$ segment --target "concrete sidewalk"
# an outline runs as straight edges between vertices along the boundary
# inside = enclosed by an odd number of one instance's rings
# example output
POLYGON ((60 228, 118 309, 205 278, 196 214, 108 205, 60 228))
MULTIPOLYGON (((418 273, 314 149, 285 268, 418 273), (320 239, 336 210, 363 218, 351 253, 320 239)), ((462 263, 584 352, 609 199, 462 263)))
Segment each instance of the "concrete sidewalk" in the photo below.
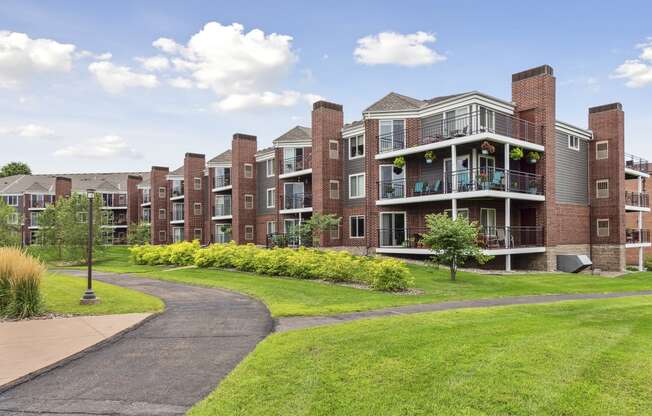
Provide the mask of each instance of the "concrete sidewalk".
POLYGON ((85 349, 138 323, 151 315, 147 313, 98 316, 88 316, 9 322, 0 323, 0 386, 40 369, 51 365, 69 356, 85 349))

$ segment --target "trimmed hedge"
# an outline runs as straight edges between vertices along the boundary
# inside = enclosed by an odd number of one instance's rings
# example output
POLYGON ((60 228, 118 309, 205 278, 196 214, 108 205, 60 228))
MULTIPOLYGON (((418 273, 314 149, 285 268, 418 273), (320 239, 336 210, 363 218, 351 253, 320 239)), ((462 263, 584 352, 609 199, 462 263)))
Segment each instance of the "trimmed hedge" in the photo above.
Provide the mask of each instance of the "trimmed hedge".
POLYGON ((413 279, 404 262, 395 259, 355 256, 343 251, 323 251, 301 247, 297 249, 285 248, 263 249, 252 244, 238 245, 232 243, 211 245, 202 249, 197 241, 194 242, 181 242, 165 246, 143 245, 130 247, 132 260, 137 264, 160 265, 175 265, 179 266, 194 265, 201 267, 234 268, 238 270, 273 276, 284 276, 299 279, 321 279, 334 282, 362 283, 381 291, 403 291, 413 284, 413 279))

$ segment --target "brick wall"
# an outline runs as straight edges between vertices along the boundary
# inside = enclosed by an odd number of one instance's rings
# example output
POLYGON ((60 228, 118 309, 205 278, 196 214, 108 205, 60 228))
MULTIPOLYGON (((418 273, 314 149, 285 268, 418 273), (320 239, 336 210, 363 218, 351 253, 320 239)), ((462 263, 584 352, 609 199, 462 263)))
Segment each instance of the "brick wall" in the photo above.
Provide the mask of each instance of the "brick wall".
POLYGON ((266 230, 268 221, 276 221, 276 228, 277 232, 281 231, 280 225, 277 220, 277 214, 267 214, 265 215, 259 215, 256 217, 255 236, 255 244, 262 245, 266 245, 267 241, 267 234, 266 230))
POLYGON ((194 230, 198 229, 202 230, 201 244, 207 241, 206 229, 204 231, 205 219, 204 215, 206 203, 204 170, 205 166, 205 156, 202 154, 186 153, 184 159, 184 240, 191 241, 195 239, 194 230), (200 213, 196 214, 194 208, 196 203, 200 205, 200 213), (199 187, 195 190, 195 180, 199 179, 199 187))
POLYGON ((150 175, 151 195, 151 232, 152 244, 166 244, 171 241, 170 228, 169 222, 171 217, 170 190, 169 182, 166 178, 169 172, 169 168, 165 167, 152 166, 150 175), (166 215, 165 219, 160 219, 159 212, 160 209, 165 209, 166 215), (165 189, 165 194, 161 198, 158 191, 161 187, 165 189), (165 231, 165 238, 160 238, 160 231, 165 231))
POLYGON ((138 175, 128 175, 127 180, 127 221, 128 225, 134 223, 138 223, 139 220, 141 192, 137 189, 137 185, 142 182, 142 177, 138 175))
POLYGON ((255 228, 256 222, 256 198, 261 196, 256 194, 256 170, 255 153, 257 149, 257 140, 256 136, 237 133, 233 135, 232 146, 232 166, 231 170, 232 188, 232 211, 233 215, 232 226, 233 239, 237 244, 248 243, 254 243, 256 232, 255 228), (245 226, 254 226, 254 240, 245 240, 245 226), (255 195, 252 209, 245 209, 245 194, 255 195), (252 178, 245 178, 245 164, 252 164, 252 178))

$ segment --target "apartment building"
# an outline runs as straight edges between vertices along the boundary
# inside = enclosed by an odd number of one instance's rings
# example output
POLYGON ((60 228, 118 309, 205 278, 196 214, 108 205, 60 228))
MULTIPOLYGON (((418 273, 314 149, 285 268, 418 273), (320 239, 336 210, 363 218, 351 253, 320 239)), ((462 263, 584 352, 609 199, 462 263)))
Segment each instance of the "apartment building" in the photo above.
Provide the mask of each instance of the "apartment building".
POLYGON ((68 197, 73 193, 81 193, 85 194, 88 189, 93 189, 102 197, 102 225, 103 241, 107 244, 126 244, 128 224, 139 222, 138 197, 137 186, 143 179, 148 177, 150 173, 83 173, 85 174, 39 175, 18 175, 0 178, 0 197, 9 205, 15 207, 16 213, 12 220, 17 225, 21 225, 22 243, 29 244, 38 243, 39 217, 48 205, 54 203, 59 199, 68 197))
POLYGON ((274 140, 272 147, 257 150, 257 136, 238 133, 232 136, 231 148, 205 162, 205 155, 186 153, 183 166, 171 172, 166 168, 153 166, 148 179, 140 183, 140 220, 152 222, 152 243, 197 239, 203 243, 232 241, 270 246, 311 244, 292 231, 315 212, 333 214, 341 218, 340 226, 322 236, 321 245, 365 253, 420 257, 431 253, 420 241, 427 213, 442 213, 479 222, 481 229, 481 243, 486 253, 495 256, 490 268, 556 270, 559 256, 574 256, 580 261, 591 260, 595 268, 622 271, 627 263, 642 267, 643 255, 651 247, 647 223, 652 222, 646 188, 648 161, 625 153, 624 112, 619 102, 588 109, 586 127, 575 126, 556 118, 556 81, 551 67, 546 65, 512 75, 512 99, 500 99, 478 91, 421 99, 391 92, 364 110, 361 119, 345 125, 342 105, 323 101, 314 103, 310 126, 295 126, 274 140))

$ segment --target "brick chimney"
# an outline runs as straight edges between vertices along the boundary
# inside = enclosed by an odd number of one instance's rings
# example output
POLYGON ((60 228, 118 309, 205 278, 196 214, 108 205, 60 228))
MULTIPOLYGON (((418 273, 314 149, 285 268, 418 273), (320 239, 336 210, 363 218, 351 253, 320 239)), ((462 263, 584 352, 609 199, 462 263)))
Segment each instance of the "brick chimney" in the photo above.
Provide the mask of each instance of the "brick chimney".
POLYGON ((55 179, 55 201, 61 198, 66 198, 70 197, 72 190, 72 182, 70 178, 57 176, 55 179))
POLYGON ((250 243, 255 243, 256 205, 256 171, 255 154, 257 150, 257 137, 252 135, 237 133, 233 135, 232 144, 232 165, 231 170, 232 192, 232 237, 235 242, 239 244, 250 243), (250 226, 252 231, 251 239, 246 239, 245 229, 250 226), (245 198, 252 198, 252 205, 249 209, 245 205, 245 198))
POLYGON ((139 217, 140 202, 139 199, 139 192, 136 186, 142 182, 142 177, 139 175, 127 175, 127 215, 128 225, 138 223, 139 217))
POLYGON ((150 215, 151 221, 151 236, 152 244, 166 244, 171 241, 169 221, 171 217, 170 192, 167 176, 170 168, 157 166, 153 166, 150 173, 151 211, 150 215), (165 210, 165 217, 161 219, 161 210, 165 210))
POLYGON ((204 176, 205 162, 205 155, 193 153, 186 153, 184 159, 184 239, 189 242, 199 238, 200 243, 205 243, 210 236, 203 231, 207 206, 206 201, 207 197, 206 192, 206 181, 204 176), (195 214, 195 207, 199 210, 195 214), (199 230, 196 234, 195 230, 199 230))

